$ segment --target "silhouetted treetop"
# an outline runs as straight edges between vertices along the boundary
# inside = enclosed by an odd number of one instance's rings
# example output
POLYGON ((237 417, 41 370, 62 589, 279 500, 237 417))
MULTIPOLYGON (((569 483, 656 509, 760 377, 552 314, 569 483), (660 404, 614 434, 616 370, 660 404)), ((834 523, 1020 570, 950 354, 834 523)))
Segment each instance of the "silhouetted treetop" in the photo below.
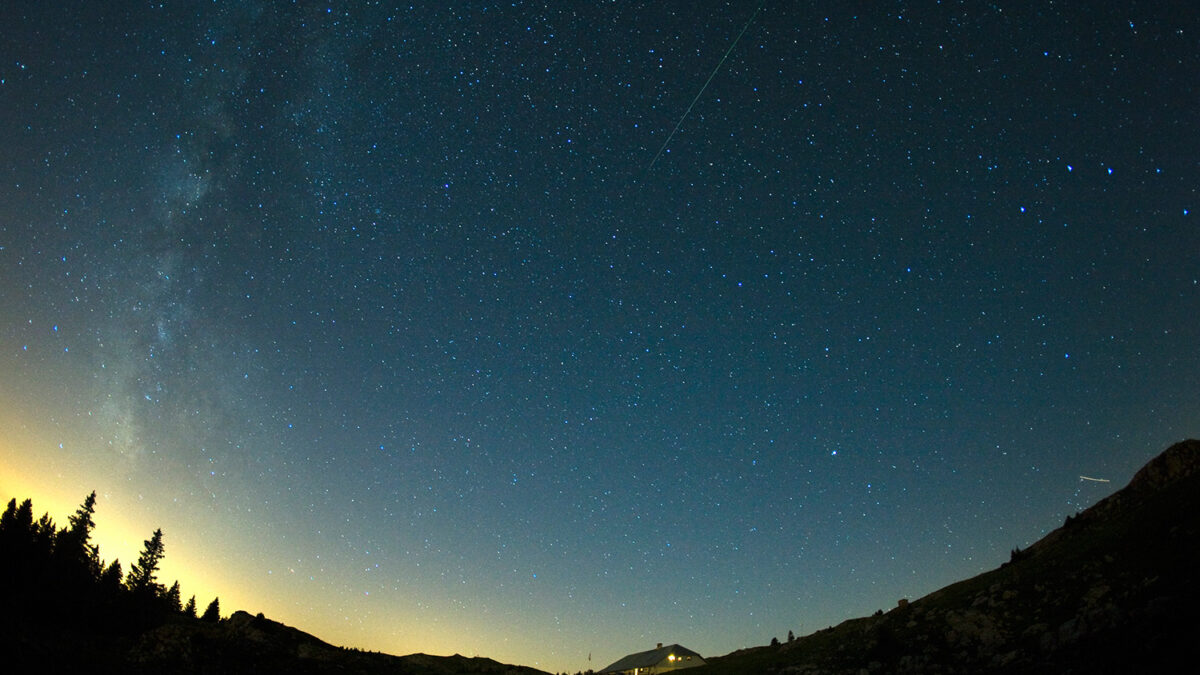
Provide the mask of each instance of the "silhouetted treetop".
POLYGON ((144 548, 137 562, 131 568, 126 580, 126 586, 135 593, 144 594, 161 595, 163 589, 156 583, 156 576, 159 564, 164 554, 163 536, 161 529, 156 529, 149 540, 144 541, 144 548))
POLYGON ((201 621, 213 622, 217 622, 221 619, 220 614, 219 597, 215 597, 208 606, 201 617, 201 621))
POLYGON ((90 538, 91 532, 95 525, 93 516, 95 510, 96 494, 94 490, 86 497, 84 502, 74 514, 68 518, 69 526, 66 532, 84 542, 87 542, 90 538))

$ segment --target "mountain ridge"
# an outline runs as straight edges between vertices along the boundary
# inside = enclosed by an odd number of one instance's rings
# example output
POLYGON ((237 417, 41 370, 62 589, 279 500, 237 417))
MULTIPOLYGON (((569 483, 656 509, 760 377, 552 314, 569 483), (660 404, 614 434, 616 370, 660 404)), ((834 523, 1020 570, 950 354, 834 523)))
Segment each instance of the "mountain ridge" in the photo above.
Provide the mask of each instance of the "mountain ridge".
POLYGON ((709 673, 793 673, 799 675, 825 675, 889 673, 1048 673, 1145 672, 1200 661, 1200 622, 1194 610, 1200 600, 1200 583, 1192 572, 1200 567, 1200 441, 1188 440, 1172 445, 1137 471, 1127 486, 1076 515, 1026 549, 1014 549, 1010 560, 999 567, 951 584, 913 601, 901 600, 892 611, 854 619, 778 646, 754 647, 710 659, 709 673))
MULTIPOLYGON (((957 674, 1170 672, 1185 664, 1200 662, 1200 561, 1200 439, 1173 444, 1138 470, 1124 487, 1076 515, 1025 549, 1013 549, 1011 559, 998 567, 948 585, 913 601, 902 599, 890 611, 853 619, 782 644, 744 649, 707 659, 706 675, 754 673, 798 675, 957 674)), ((57 666, 139 673, 397 673, 403 675, 546 675, 543 671, 478 657, 384 654, 334 646, 296 628, 240 610, 225 619, 206 621, 179 615, 137 633, 116 632, 102 624, 76 623, 64 629, 13 614, 0 619, 7 663, 35 672, 57 666)))
POLYGON ((335 646, 301 630, 240 609, 218 623, 173 622, 155 628, 142 635, 124 657, 126 666, 134 672, 213 673, 253 672, 258 673, 358 673, 364 675, 383 673, 406 675, 547 675, 543 671, 524 666, 504 664, 485 657, 437 656, 420 653, 400 656, 335 646))

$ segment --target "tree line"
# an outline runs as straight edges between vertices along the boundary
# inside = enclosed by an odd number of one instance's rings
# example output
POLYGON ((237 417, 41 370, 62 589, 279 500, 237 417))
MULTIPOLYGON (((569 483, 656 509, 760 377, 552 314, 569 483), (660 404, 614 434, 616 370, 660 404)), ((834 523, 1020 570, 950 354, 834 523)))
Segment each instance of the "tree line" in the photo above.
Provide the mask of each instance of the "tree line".
POLYGON ((60 529, 47 512, 35 520, 31 498, 19 503, 12 498, 0 518, 0 593, 4 606, 5 636, 19 645, 45 642, 39 631, 54 630, 67 635, 86 635, 98 638, 133 636, 171 621, 220 621, 219 598, 214 598, 202 614, 198 614, 194 595, 184 604, 178 580, 168 588, 157 580, 165 549, 162 530, 157 528, 145 542, 139 557, 125 573, 119 560, 103 561, 98 546, 92 543, 96 497, 94 490, 60 529))

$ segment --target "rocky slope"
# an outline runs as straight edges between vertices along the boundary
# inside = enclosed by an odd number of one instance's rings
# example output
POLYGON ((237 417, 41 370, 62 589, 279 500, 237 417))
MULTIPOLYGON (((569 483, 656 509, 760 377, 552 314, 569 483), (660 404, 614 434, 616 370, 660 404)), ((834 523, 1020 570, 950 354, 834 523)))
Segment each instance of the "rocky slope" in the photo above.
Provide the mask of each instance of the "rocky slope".
POLYGON ((1024 551, 1015 550, 1010 563, 875 616, 856 619, 782 645, 744 650, 710 660, 709 675, 725 673, 865 674, 884 673, 1086 673, 1190 672, 1200 660, 1200 475, 1200 441, 1190 440, 1172 446, 1140 470, 1126 487, 1078 515, 1024 551))

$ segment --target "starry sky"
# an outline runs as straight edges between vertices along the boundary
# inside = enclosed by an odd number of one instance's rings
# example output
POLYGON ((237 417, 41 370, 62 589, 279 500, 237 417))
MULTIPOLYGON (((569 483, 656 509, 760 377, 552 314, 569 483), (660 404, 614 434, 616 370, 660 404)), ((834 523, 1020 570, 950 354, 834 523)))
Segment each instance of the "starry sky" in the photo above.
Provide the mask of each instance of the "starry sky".
POLYGON ((1200 77, 1200 11, 1190 2, 448 2, 20 2, 3 9, 0 40, 0 494, 28 498, 61 521, 95 488, 101 556, 130 562, 155 526, 165 530, 164 580, 181 579, 184 596, 268 615, 335 643, 394 653, 464 653, 553 670, 598 669, 628 653, 676 641, 709 656, 823 628, 988 569, 1115 489, 1171 442, 1200 435, 1200 77))

